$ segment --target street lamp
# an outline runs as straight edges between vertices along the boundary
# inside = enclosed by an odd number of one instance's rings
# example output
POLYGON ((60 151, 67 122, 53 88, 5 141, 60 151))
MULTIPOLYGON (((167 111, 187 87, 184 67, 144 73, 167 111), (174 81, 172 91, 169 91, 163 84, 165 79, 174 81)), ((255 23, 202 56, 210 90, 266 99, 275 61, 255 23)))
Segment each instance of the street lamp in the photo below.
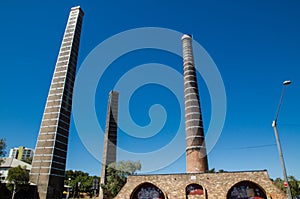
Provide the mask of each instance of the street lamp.
POLYGON ((283 156, 280 142, 277 129, 277 122, 278 116, 282 101, 284 95, 285 87, 291 84, 291 81, 288 80, 283 82, 283 86, 281 95, 277 110, 275 118, 272 123, 272 127, 273 127, 277 144, 279 156, 280 156, 281 165, 284 178, 286 188, 287 196, 288 194, 288 199, 292 199, 291 193, 288 181, 285 165, 283 156))
POLYGON ((81 182, 78 182, 78 193, 77 193, 80 198, 80 188, 81 182))
POLYGON ((70 186, 71 178, 68 178, 68 183, 69 181, 67 189, 67 194, 66 199, 69 199, 70 191, 70 186))

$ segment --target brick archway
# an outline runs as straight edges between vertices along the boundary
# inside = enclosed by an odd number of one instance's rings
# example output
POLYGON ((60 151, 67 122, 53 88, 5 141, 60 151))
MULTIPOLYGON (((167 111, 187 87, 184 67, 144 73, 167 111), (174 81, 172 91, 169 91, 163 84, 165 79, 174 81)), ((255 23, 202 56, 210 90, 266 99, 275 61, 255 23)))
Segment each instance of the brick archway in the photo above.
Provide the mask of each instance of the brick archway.
POLYGON ((267 199, 266 192, 266 191, 257 184, 253 182, 249 181, 241 181, 232 186, 229 190, 226 197, 228 199, 267 199))
POLYGON ((162 190, 153 184, 148 182, 145 182, 136 187, 132 193, 130 197, 130 199, 165 199, 165 196, 162 190))
POLYGON ((186 199, 193 198, 197 196, 197 198, 204 198, 205 192, 204 188, 201 185, 194 183, 187 185, 185 189, 185 191, 186 199))

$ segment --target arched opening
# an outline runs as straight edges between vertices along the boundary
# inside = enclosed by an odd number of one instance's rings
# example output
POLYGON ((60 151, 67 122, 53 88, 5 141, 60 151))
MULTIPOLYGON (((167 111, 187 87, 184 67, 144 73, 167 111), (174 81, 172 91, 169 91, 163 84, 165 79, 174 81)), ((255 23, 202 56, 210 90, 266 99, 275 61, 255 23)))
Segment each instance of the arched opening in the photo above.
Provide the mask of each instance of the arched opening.
POLYGON ((243 181, 236 184, 228 191, 227 195, 227 199, 267 199, 265 192, 260 186, 255 183, 248 181, 243 181))
POLYGON ((130 199, 165 199, 165 197, 162 191, 156 186, 150 183, 143 183, 136 188, 131 195, 130 199))
POLYGON ((194 196, 200 196, 204 195, 204 191, 202 186, 198 184, 189 184, 186 188, 186 197, 187 199, 192 198, 199 198, 194 196))

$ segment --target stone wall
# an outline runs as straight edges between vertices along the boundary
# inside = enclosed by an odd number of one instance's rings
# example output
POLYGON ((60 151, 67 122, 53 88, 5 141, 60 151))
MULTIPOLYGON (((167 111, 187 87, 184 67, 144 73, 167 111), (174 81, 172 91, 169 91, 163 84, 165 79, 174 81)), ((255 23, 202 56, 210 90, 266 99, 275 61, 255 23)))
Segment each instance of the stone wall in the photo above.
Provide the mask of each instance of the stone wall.
POLYGON ((196 183, 202 186, 204 190, 204 195, 200 196, 192 196, 188 198, 224 199, 226 199, 228 191, 236 184, 243 181, 247 181, 252 182, 258 185, 265 193, 268 199, 282 199, 286 198, 285 194, 277 188, 269 178, 267 171, 257 171, 235 172, 211 173, 185 174, 172 174, 150 175, 139 175, 129 176, 126 184, 115 198, 116 199, 131 199, 131 194, 142 184, 147 182, 152 184, 158 187, 164 194, 165 198, 172 199, 186 199, 185 188, 190 184, 196 183))

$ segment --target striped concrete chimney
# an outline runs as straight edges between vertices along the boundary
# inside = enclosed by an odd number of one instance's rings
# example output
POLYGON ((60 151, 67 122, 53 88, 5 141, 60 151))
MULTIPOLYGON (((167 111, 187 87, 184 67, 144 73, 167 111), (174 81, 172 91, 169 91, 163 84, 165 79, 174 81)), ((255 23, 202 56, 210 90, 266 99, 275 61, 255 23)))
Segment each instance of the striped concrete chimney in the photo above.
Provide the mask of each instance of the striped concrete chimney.
POLYGON ((206 172, 208 169, 208 164, 205 143, 203 126, 199 95, 198 92, 198 87, 195 68, 193 55, 192 42, 192 37, 186 34, 182 36, 183 51, 184 73, 185 112, 186 126, 186 172, 191 173, 206 172))
POLYGON ((61 199, 63 194, 68 143, 70 123, 72 102, 73 88, 75 77, 80 38, 82 23, 84 14, 79 6, 71 8, 71 9, 63 38, 56 64, 49 92, 37 141, 30 174, 30 182, 37 185, 38 199, 61 199))
MULTIPOLYGON (((117 150, 117 141, 118 119, 118 101, 119 93, 116 91, 111 91, 109 94, 107 113, 106 122, 106 127, 105 132, 104 143, 103 158, 102 163, 101 178, 100 183, 106 185, 107 183, 107 171, 109 164, 116 162, 117 150)), ((101 185, 100 188, 99 199, 101 199, 105 198, 104 195, 101 185)))

